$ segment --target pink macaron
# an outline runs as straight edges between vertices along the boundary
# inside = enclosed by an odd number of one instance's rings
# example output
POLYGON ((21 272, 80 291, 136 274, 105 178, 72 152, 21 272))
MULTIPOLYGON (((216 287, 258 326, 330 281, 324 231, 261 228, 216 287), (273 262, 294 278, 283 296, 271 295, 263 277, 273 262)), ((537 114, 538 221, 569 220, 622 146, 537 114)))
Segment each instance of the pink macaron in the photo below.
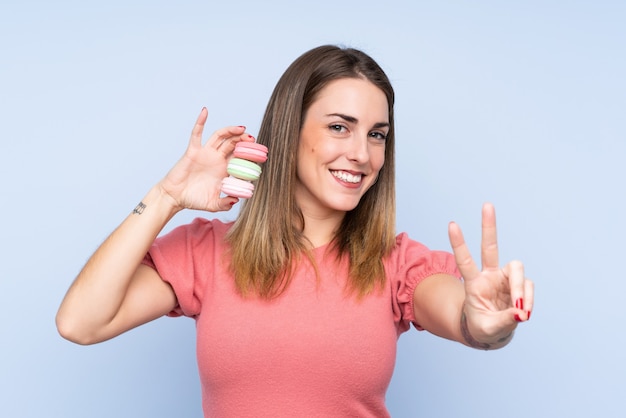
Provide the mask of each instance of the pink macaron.
POLYGON ((263 163, 267 160, 268 148, 261 144, 253 142, 247 142, 241 141, 236 144, 233 154, 235 157, 259 163, 263 163))
POLYGON ((242 198, 249 198, 253 195, 254 187, 253 183, 248 181, 235 178, 235 177, 230 176, 223 179, 221 189, 224 194, 235 197, 242 198))

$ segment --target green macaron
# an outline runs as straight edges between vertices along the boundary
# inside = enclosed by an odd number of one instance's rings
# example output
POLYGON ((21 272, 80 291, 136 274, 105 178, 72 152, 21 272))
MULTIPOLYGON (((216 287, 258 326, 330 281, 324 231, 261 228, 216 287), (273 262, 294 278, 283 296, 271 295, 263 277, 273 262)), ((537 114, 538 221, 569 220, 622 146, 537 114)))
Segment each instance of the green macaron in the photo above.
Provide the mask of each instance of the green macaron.
POLYGON ((229 162, 227 168, 227 172, 234 177, 245 180, 254 181, 258 179, 261 173, 261 167, 257 164, 253 162, 239 158, 232 158, 229 162))

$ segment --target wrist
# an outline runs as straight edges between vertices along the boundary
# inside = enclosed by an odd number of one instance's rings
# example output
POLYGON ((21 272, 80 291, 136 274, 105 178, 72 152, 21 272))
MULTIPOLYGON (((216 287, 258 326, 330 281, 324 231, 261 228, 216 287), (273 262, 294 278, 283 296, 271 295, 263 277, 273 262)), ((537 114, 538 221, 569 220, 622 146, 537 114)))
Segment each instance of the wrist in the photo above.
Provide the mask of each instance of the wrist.
POLYGON ((171 197, 158 185, 156 185, 148 191, 148 192, 144 197, 135 207, 132 211, 132 215, 147 216, 145 215, 156 216, 168 220, 172 218, 177 213, 182 210, 171 197))
POLYGON ((480 341, 475 338, 470 331, 468 326, 466 314, 464 308, 461 313, 460 325, 461 333, 463 337, 465 344, 473 348, 485 350, 493 350, 501 348, 508 344, 511 340, 513 336, 513 331, 509 332, 509 333, 499 337, 492 341, 487 342, 485 341, 480 341))

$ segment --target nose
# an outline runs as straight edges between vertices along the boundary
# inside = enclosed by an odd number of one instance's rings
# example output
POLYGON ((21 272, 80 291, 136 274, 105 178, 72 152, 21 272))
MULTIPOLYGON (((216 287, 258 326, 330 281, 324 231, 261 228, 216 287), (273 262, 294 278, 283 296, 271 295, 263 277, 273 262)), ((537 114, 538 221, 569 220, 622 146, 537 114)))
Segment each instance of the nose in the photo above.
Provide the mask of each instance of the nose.
POLYGON ((354 135, 349 142, 349 147, 347 151, 347 158, 351 161, 362 164, 369 160, 369 143, 368 139, 367 134, 363 135, 354 135))

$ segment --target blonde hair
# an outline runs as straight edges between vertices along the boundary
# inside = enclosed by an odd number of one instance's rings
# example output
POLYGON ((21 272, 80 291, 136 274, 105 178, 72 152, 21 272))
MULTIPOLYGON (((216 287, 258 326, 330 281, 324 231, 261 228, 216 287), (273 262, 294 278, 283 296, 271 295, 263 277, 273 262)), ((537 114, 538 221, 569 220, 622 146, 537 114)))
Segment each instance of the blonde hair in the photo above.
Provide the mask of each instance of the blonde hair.
POLYGON ((313 49, 303 54, 290 65, 278 82, 269 101, 258 135, 258 142, 268 146, 270 156, 264 166, 253 197, 243 204, 239 215, 227 237, 230 247, 230 268, 235 277, 237 289, 244 295, 252 293, 267 299, 280 295, 290 282, 295 266, 305 257, 315 264, 303 233, 304 217, 294 198, 296 179, 296 159, 301 128, 307 111, 321 90, 331 81, 343 78, 365 78, 381 89, 387 97, 390 127, 387 137, 385 151, 385 162, 374 185, 366 192, 355 209, 347 212, 332 242, 340 257, 347 256, 350 264, 348 290, 362 297, 384 284, 386 279, 382 260, 395 245, 395 207, 394 120, 393 115, 394 91, 385 73, 371 57, 356 49, 325 45, 313 49))

